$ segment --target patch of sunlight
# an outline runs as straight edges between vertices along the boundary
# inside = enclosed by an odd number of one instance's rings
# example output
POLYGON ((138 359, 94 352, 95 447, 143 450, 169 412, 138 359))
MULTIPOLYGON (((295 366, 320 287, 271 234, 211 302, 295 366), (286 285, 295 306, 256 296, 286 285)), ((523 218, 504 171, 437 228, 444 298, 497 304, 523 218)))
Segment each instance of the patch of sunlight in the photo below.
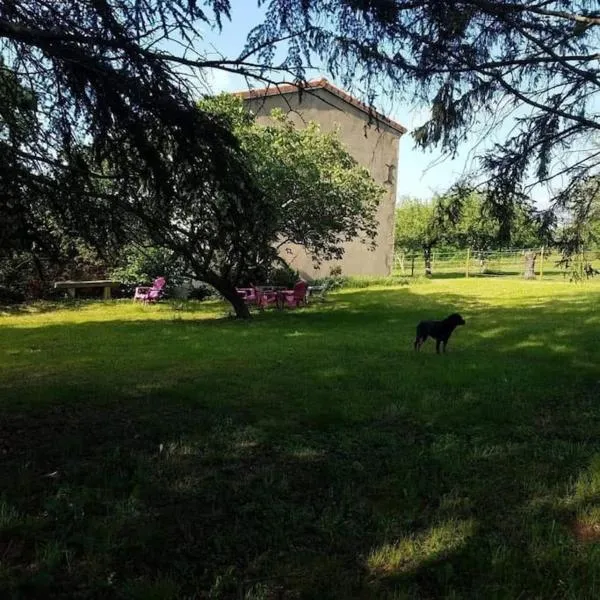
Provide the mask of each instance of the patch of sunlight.
POLYGON ((511 330, 509 327, 495 327, 497 328, 490 329, 483 331, 478 332, 479 337, 486 338, 491 338, 498 337, 511 330))
POLYGON ((575 482, 573 488, 574 488, 573 497, 574 501, 580 501, 595 498, 600 499, 600 454, 595 454, 593 457, 589 466, 585 471, 581 473, 575 482))
POLYGON ((255 440, 246 439, 240 441, 235 444, 235 448, 238 450, 247 450, 252 449, 258 447, 258 442, 255 440))
POLYGON ((473 502, 468 496, 464 496, 458 489, 454 489, 449 492, 441 496, 439 506, 440 511, 454 512, 471 510, 473 507, 473 502))
POLYGON ((289 455, 299 460, 303 460, 308 461, 316 460, 321 458, 325 455, 323 451, 319 451, 313 448, 307 447, 299 447, 293 449, 289 451, 289 455))
MULTIPOLYGON (((462 301, 475 301, 480 305, 491 304, 498 307, 503 306, 509 307, 530 306, 532 301, 539 301, 540 297, 550 297, 554 308, 557 302, 565 302, 565 310, 570 311, 572 303, 580 297, 582 292, 582 288, 565 281, 547 280, 531 282, 518 280, 499 281, 495 279, 476 278, 464 279, 434 279, 427 282, 413 284, 409 286, 411 294, 426 296, 439 296, 446 293, 452 296, 460 294, 462 301)), ((600 287, 600 281, 587 283, 584 289, 584 293, 596 293, 600 287)))
POLYGON ((596 504, 583 507, 577 511, 577 520, 581 523, 593 527, 597 530, 600 530, 600 507, 596 504))
POLYGON ((558 329, 554 330, 553 335, 555 337, 562 338, 567 337, 571 338, 574 334, 574 332, 572 328, 570 329, 558 329))
POLYGON ((367 567, 376 574, 383 575, 399 574, 414 570, 424 563, 441 558, 457 550, 466 543, 467 539, 473 536, 476 528, 474 520, 470 519, 464 520, 451 519, 441 524, 432 527, 423 533, 408 536, 393 543, 387 543, 376 549, 372 550, 367 559, 367 567))
POLYGON ((159 444, 159 452, 162 453, 164 452, 166 456, 170 457, 181 456, 193 456, 199 454, 199 449, 196 445, 182 442, 169 442, 168 444, 159 444))
POLYGON ((386 291, 400 291, 402 290, 406 291, 412 288, 406 285, 396 284, 391 285, 383 283, 380 284, 366 285, 358 283, 356 285, 343 288, 335 291, 336 296, 352 295, 366 293, 386 291))
POLYGON ((572 483, 570 487, 571 491, 567 496, 555 503, 560 509, 574 514, 570 527, 571 533, 576 540, 582 543, 600 543, 600 454, 595 454, 592 458, 589 466, 572 483))
POLYGON ((195 303, 194 310, 182 311, 168 302, 149 306, 132 302, 128 300, 115 300, 111 301, 87 301, 76 304, 55 304, 50 307, 33 304, 25 307, 17 313, 13 312, 0 312, 0 325, 9 326, 17 328, 37 328, 54 325, 69 324, 77 324, 93 322, 128 322, 144 320, 172 321, 212 319, 222 317, 225 304, 216 302, 195 303))
POLYGON ((315 335, 314 334, 310 334, 306 332, 301 332, 296 330, 296 331, 289 333, 284 334, 284 337, 289 337, 287 338, 294 337, 299 337, 311 335, 315 335))
POLYGON ((574 348, 571 346, 564 344, 552 344, 550 345, 546 345, 549 349, 556 353, 567 353, 574 352, 574 348))
POLYGON ((543 341, 527 340, 515 344, 514 348, 530 348, 545 347, 546 345, 543 341))
POLYGON ((527 448, 527 444, 516 442, 508 442, 501 444, 491 444, 477 445, 473 447, 470 453, 470 456, 475 459, 485 459, 498 457, 517 456, 527 448))
POLYGON ((341 301, 342 295, 344 293, 348 294, 354 292, 361 291, 365 290, 344 290, 340 291, 335 291, 335 302, 330 302, 327 304, 319 304, 319 312, 325 313, 330 312, 334 312, 350 310, 352 305, 351 301, 341 301))

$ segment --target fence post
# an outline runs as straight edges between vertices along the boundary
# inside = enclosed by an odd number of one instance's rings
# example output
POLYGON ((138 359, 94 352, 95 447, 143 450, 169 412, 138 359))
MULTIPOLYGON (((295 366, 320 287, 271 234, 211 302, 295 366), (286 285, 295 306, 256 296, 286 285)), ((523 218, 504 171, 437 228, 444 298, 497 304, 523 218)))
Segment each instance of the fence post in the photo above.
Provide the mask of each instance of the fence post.
POLYGON ((543 279, 544 258, 545 251, 545 247, 543 246, 541 247, 540 266, 540 280, 543 279))
POLYGON ((469 276, 469 268, 470 252, 470 248, 471 247, 467 248, 466 262, 465 271, 465 277, 468 278, 469 276))

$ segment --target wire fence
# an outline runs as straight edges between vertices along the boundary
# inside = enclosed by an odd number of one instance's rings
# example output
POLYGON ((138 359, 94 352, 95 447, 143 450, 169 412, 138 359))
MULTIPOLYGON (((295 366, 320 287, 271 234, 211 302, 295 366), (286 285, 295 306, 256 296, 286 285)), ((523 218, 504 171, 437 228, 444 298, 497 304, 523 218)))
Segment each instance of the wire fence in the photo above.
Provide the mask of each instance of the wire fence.
POLYGON ((518 277, 541 278, 564 278, 571 279, 575 276, 582 278, 600 276, 600 249, 584 250, 565 263, 560 252, 554 249, 540 248, 481 251, 468 248, 459 250, 432 250, 427 260, 424 252, 396 252, 394 260, 394 275, 403 276, 414 276, 429 275, 433 277, 518 277))

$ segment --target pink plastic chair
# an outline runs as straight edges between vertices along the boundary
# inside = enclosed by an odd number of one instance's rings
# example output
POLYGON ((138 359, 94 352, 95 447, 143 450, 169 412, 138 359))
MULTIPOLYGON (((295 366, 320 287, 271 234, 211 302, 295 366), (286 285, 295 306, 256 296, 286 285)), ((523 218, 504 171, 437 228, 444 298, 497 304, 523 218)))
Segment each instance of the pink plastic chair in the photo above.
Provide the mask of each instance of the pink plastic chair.
POLYGON ((294 286, 293 290, 284 290, 278 293, 281 300, 281 307, 286 307, 296 308, 302 305, 306 305, 307 303, 308 284, 304 280, 299 280, 294 286))
POLYGON ((254 286, 250 288, 238 288, 237 291, 248 305, 254 305, 260 308, 266 308, 277 303, 277 296, 276 292, 265 292, 258 289, 254 286))
POLYGON ((163 289, 166 283, 165 277, 159 277, 153 283, 152 287, 136 287, 134 297, 134 301, 139 300, 146 302, 156 302, 161 298, 164 292, 163 289))
POLYGON ((273 291, 264 291, 256 290, 257 296, 257 303, 259 307, 264 308, 274 305, 276 306, 278 302, 278 297, 277 292, 273 291))

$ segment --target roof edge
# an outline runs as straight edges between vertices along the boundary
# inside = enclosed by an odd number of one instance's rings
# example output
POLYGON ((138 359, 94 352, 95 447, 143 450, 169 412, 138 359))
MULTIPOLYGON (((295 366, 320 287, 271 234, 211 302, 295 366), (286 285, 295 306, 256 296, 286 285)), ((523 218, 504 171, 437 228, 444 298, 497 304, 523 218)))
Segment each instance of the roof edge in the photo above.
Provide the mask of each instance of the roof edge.
POLYGON ((406 133, 407 129, 398 122, 388 117, 330 82, 325 78, 319 78, 296 84, 287 83, 270 85, 266 87, 234 92, 234 95, 246 100, 262 98, 270 96, 298 93, 320 89, 324 89, 351 105, 357 108, 371 117, 377 122, 381 122, 402 135, 406 133))

